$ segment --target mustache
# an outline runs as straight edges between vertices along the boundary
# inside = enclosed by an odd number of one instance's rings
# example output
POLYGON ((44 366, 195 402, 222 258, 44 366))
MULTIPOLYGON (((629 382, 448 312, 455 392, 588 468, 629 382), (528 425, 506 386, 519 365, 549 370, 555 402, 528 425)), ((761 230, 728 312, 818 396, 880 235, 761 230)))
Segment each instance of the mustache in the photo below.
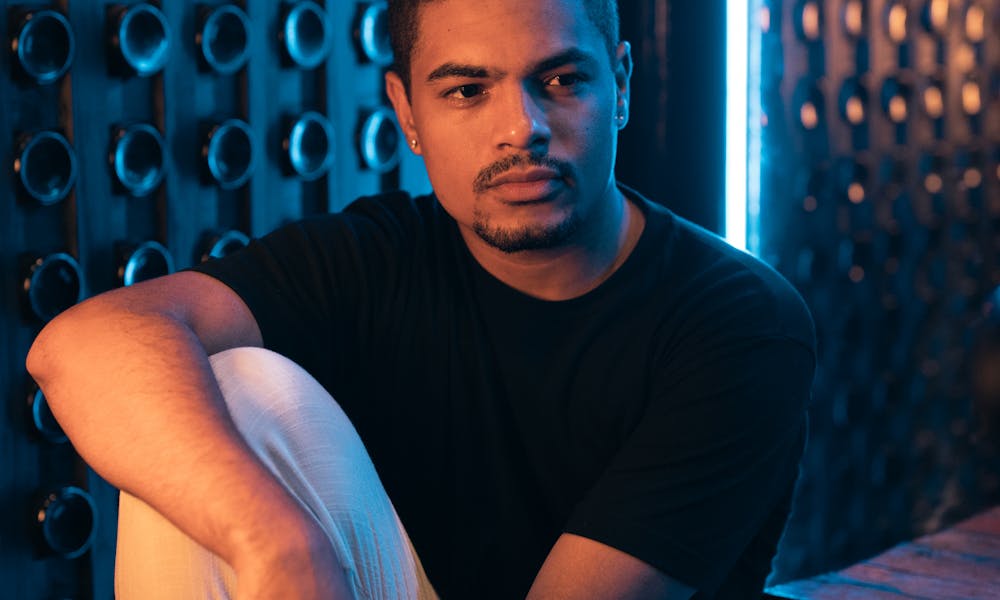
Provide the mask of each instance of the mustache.
POLYGON ((473 189, 476 194, 483 193, 490 187, 495 179, 508 172, 519 168, 536 167, 547 168, 557 171, 561 177, 566 177, 570 170, 569 164, 546 155, 534 153, 526 155, 511 155, 503 158, 491 164, 480 171, 473 183, 473 189))

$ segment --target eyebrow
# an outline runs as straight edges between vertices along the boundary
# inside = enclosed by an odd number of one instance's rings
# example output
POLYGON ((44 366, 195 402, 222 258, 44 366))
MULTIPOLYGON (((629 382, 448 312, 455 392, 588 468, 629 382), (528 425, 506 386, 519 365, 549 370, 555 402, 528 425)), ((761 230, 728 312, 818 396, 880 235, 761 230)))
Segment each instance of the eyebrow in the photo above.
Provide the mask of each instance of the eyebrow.
POLYGON ((543 60, 536 64, 532 72, 537 73, 548 71, 554 69, 573 63, 581 63, 588 66, 592 66, 598 62, 596 58, 591 54, 577 48, 571 48, 543 60))
MULTIPOLYGON (((429 84, 447 78, 457 78, 484 79, 492 76, 499 79, 507 75, 506 72, 494 69, 490 69, 484 66, 451 62, 446 62, 431 72, 425 81, 429 84)), ((593 55, 577 48, 572 48, 543 59, 535 64, 531 70, 532 73, 539 73, 547 71, 572 63, 583 63, 589 65, 595 64, 597 60, 593 55)))
MULTIPOLYGON (((449 78, 475 78, 480 79, 490 77, 490 70, 485 67, 451 62, 447 62, 437 68, 428 75, 427 79, 427 83, 432 83, 439 80, 449 78)), ((499 72, 494 73, 501 77, 506 73, 499 72)))

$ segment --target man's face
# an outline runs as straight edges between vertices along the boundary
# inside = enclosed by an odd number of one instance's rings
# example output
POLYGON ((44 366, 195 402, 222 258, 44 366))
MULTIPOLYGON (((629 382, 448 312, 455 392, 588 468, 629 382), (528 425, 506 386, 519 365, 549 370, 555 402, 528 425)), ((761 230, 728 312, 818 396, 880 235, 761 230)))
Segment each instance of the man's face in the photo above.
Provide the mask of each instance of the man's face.
POLYGON ((504 252, 556 248, 577 242, 594 230, 615 193, 612 172, 616 153, 617 133, 624 121, 615 117, 626 110, 629 60, 625 46, 619 49, 620 60, 611 63, 605 41, 580 0, 442 0, 421 6, 417 41, 411 60, 411 93, 408 102, 397 84, 393 100, 405 131, 418 140, 432 185, 442 205, 458 222, 467 241, 485 243, 504 252))

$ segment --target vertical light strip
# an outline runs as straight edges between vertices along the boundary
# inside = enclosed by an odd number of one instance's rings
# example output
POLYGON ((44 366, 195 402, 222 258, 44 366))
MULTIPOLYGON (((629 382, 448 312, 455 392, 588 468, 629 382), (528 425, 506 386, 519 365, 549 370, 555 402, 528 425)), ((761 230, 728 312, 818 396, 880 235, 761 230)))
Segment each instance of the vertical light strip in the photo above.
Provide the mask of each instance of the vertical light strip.
POLYGON ((726 39, 726 131, 725 138, 726 150, 725 179, 725 237, 730 244, 741 249, 747 249, 747 214, 748 132, 749 64, 748 58, 749 44, 749 0, 727 0, 726 17, 727 30, 726 39))
POLYGON ((763 130, 766 117, 762 104, 762 64, 764 27, 770 29, 773 19, 765 0, 750 0, 750 15, 754 15, 757 20, 748 24, 748 61, 747 68, 748 112, 748 144, 746 160, 747 170, 746 205, 747 225, 747 249, 754 255, 761 256, 761 181, 763 154, 763 130))

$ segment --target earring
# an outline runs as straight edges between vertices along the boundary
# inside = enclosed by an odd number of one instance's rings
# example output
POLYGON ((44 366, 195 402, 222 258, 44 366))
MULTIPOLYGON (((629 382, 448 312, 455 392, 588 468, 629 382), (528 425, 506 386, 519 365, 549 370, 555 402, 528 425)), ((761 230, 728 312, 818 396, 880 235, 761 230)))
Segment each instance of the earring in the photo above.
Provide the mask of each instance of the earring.
POLYGON ((411 149, 415 150, 417 148, 418 144, 418 139, 414 138, 410 140, 410 145, 411 149))

